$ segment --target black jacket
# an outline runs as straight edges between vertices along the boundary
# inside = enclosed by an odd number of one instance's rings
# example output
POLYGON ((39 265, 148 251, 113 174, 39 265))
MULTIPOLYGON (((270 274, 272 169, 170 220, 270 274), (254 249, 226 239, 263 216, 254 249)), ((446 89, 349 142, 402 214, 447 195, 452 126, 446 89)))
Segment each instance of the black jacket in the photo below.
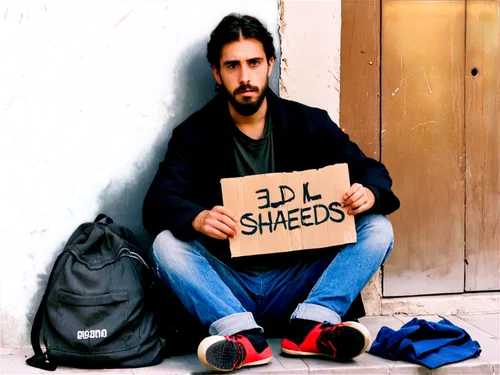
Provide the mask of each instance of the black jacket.
MULTIPOLYGON (((164 161, 160 165, 159 169, 146 196, 143 208, 143 220, 146 230, 155 236, 164 229, 168 229, 177 237, 184 240, 199 239, 212 254, 227 261, 229 255, 228 241, 212 240, 195 232, 191 225, 193 218, 201 211, 222 204, 220 179, 237 176, 231 127, 234 126, 230 117, 226 98, 218 95, 204 107, 174 129, 164 161)), ((371 189, 376 197, 375 204, 369 212, 387 215, 399 208, 399 200, 391 191, 392 180, 383 164, 366 156, 330 118, 326 111, 279 98, 268 89, 268 110, 272 116, 275 168, 275 172, 288 172, 319 168, 338 163, 348 163, 351 183, 358 182, 371 189)))
MULTIPOLYGON (((237 176, 233 146, 232 129, 233 124, 229 114, 227 100, 219 95, 173 130, 164 162, 162 162, 146 196, 143 208, 143 220, 146 230, 154 236, 167 228, 178 238, 185 240, 197 239, 214 255, 227 263, 231 262, 236 267, 241 266, 242 257, 230 261, 228 241, 213 240, 194 231, 190 223, 199 212, 222 204, 220 179, 237 176)), ((375 204, 369 212, 387 215, 398 209, 400 202, 391 189, 392 181, 384 165, 377 161, 367 157, 329 117, 326 111, 279 98, 269 90, 267 95, 268 109, 272 117, 275 166, 275 172, 288 172, 319 168, 336 163, 348 163, 351 183, 358 182, 371 189, 375 196, 375 204)), ((289 261, 312 254, 308 251, 278 254, 276 259, 273 255, 259 256, 260 263, 270 262, 283 264, 283 255, 289 261)), ((343 320, 356 319, 364 315, 364 309, 360 296, 357 296, 343 320)), ((248 266, 248 261, 244 261, 243 266, 248 266)), ((281 328, 275 328, 279 335, 281 328)))

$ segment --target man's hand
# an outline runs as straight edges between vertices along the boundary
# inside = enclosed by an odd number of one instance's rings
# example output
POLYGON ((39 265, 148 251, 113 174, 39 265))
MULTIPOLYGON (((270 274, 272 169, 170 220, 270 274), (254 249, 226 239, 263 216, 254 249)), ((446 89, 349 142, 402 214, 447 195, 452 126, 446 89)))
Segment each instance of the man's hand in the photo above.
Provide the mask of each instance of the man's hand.
POLYGON ((197 231, 204 234, 209 237, 222 240, 236 236, 237 230, 237 219, 231 211, 221 206, 216 206, 209 210, 205 210, 201 212, 193 219, 192 224, 193 228, 197 231))
POLYGON ((356 215, 366 211, 370 209, 374 205, 375 201, 375 197, 371 190, 358 183, 354 183, 349 189, 343 198, 344 200, 342 204, 342 207, 346 208, 349 215, 356 215))

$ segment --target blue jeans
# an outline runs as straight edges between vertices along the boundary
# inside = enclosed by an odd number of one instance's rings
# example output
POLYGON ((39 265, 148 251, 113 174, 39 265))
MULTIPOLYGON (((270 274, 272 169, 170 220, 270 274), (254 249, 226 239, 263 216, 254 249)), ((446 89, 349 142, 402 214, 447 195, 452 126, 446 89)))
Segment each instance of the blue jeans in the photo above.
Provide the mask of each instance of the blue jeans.
POLYGON ((356 297, 385 260, 393 247, 393 234, 392 227, 388 219, 381 215, 366 215, 356 219, 357 243, 344 246, 338 253, 336 251, 315 253, 296 263, 282 268, 276 268, 266 271, 236 271, 213 256, 197 241, 184 242, 177 239, 168 231, 161 232, 156 238, 150 250, 155 272, 162 280, 178 297, 190 313, 209 329, 211 335, 231 335, 244 330, 259 328, 263 331, 256 321, 263 319, 282 318, 284 314, 291 314, 290 319, 298 318, 335 324, 339 323, 356 297))

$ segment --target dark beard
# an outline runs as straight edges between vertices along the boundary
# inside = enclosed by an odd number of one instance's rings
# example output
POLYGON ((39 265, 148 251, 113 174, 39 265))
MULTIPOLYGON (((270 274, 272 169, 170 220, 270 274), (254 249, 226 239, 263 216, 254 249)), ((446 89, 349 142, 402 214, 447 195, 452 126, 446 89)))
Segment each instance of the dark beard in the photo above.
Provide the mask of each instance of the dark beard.
POLYGON ((232 106, 237 113, 243 116, 250 116, 256 113, 260 108, 266 96, 269 80, 268 78, 265 84, 261 91, 257 86, 246 85, 242 85, 237 88, 231 95, 226 88, 223 83, 223 90, 221 90, 232 106), (238 92, 246 89, 250 89, 254 91, 260 91, 256 101, 254 102, 249 102, 241 103, 236 100, 236 96, 238 92))

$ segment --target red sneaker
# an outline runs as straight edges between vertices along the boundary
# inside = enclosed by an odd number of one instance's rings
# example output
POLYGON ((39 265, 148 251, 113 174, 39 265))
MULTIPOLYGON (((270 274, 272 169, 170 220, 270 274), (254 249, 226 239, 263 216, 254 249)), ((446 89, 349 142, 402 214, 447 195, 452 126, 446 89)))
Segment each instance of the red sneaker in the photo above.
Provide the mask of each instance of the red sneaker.
POLYGON ((312 328, 305 337, 297 333, 292 330, 282 341, 281 346, 282 351, 287 354, 297 356, 326 356, 338 360, 346 360, 351 359, 362 354, 370 343, 370 335, 367 329, 362 324, 354 322, 344 322, 344 323, 333 325, 334 324, 319 323, 312 328))
POLYGON ((206 338, 199 344, 198 351, 198 357, 201 362, 212 369, 218 371, 228 372, 246 366, 252 366, 266 364, 272 361, 272 351, 261 334, 241 333, 229 336, 211 336, 206 338))

